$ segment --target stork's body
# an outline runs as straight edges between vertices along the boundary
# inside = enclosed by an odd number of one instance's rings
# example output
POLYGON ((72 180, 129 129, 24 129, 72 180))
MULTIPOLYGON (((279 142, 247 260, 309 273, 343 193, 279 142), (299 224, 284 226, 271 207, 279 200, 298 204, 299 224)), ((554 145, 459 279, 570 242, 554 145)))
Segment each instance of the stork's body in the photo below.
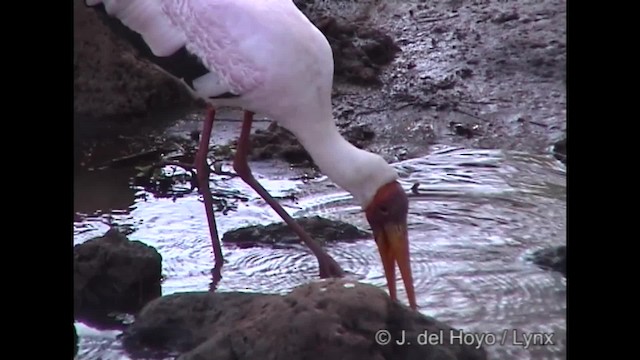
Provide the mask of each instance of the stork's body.
POLYGON ((351 193, 362 206, 374 231, 384 265, 391 296, 395 298, 394 262, 398 261, 407 289, 411 306, 415 307, 406 236, 407 199, 396 179, 398 174, 380 156, 357 148, 344 139, 338 132, 332 115, 331 96, 333 77, 333 55, 327 39, 290 0, 86 0, 88 5, 103 5, 107 14, 104 18, 114 30, 122 33, 149 59, 173 76, 183 81, 195 97, 201 98, 210 103, 196 160, 200 189, 205 201, 216 261, 218 276, 222 265, 222 257, 208 185, 208 169, 206 155, 216 107, 227 106, 242 108, 245 114, 234 165, 236 172, 267 201, 311 249, 319 260, 321 277, 342 276, 341 268, 318 244, 314 242, 253 177, 247 163, 250 131, 253 113, 265 114, 293 133, 309 153, 322 172, 339 186, 351 193))

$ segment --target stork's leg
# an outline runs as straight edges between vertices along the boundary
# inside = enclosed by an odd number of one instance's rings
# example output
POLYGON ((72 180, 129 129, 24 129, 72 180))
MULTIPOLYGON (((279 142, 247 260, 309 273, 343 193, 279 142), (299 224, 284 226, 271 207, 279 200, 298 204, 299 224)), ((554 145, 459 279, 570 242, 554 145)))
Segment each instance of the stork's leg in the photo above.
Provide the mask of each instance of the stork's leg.
POLYGON ((292 229, 311 250, 318 259, 321 278, 336 277, 341 277, 345 274, 342 269, 332 257, 324 251, 320 245, 312 239, 304 230, 282 207, 260 184, 253 176, 247 160, 248 156, 250 143, 249 139, 253 118, 253 113, 245 110, 243 123, 240 137, 238 141, 237 150, 234 161, 234 169, 238 175, 260 195, 292 229))
POLYGON ((209 185, 209 180, 210 168, 207 162, 207 155, 209 147, 209 143, 215 116, 215 110, 212 106, 208 106, 198 149, 195 160, 195 167, 197 171, 198 184, 198 188, 203 197, 210 233, 215 259, 215 264, 212 271, 213 279, 210 287, 212 290, 216 288, 217 284, 221 278, 221 269, 223 265, 223 257, 214 215, 213 201, 209 185))

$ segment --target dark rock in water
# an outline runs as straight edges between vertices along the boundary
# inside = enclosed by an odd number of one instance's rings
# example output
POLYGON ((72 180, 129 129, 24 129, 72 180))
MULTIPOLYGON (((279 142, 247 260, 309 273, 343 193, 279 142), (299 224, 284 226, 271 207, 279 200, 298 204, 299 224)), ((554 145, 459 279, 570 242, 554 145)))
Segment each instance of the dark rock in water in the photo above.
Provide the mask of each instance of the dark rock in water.
POLYGON ((77 355, 78 349, 78 338, 77 331, 75 325, 73 326, 74 342, 74 359, 77 355))
POLYGON ((382 67, 392 62, 400 50, 391 37, 376 29, 333 17, 311 17, 312 21, 328 39, 334 55, 334 72, 337 77, 356 84, 371 85, 380 83, 379 75, 382 67))
POLYGON ((110 229, 104 236, 90 240, 74 247, 74 315, 76 319, 99 323, 109 321, 109 313, 135 313, 151 300, 161 296, 161 255, 153 248, 138 241, 130 241, 122 234, 115 229, 110 229))
POLYGON ((554 156, 559 160, 566 164, 567 153, 566 152, 566 137, 554 143, 553 150, 554 156))
POLYGON ((546 269, 550 269, 561 273, 566 277, 566 246, 559 246, 553 248, 543 249, 535 252, 532 256, 532 261, 539 266, 546 269))
MULTIPOLYGON (((296 244, 302 242, 299 238, 290 228, 285 222, 278 222, 266 225, 255 225, 237 229, 228 232, 223 235, 222 240, 224 242, 247 246, 258 244, 265 244, 269 245, 280 244, 296 244)), ((348 241, 361 239, 370 237, 369 233, 345 222, 323 218, 318 216, 296 218, 298 222, 313 239, 322 243, 338 241, 348 241)))
POLYGON ((420 359, 425 360, 486 359, 486 351, 475 344, 463 344, 452 339, 451 335, 458 336, 461 332, 435 319, 425 316, 391 300, 385 292, 374 286, 341 279, 331 279, 300 286, 285 296, 239 292, 225 293, 197 292, 172 294, 153 301, 144 308, 135 321, 123 334, 123 343, 126 350, 133 354, 148 351, 180 353, 179 360, 210 360, 297 359, 313 360, 336 359, 346 360, 355 359, 420 359), (430 344, 418 344, 416 338, 425 333, 443 337, 430 344), (404 330, 406 345, 396 345, 394 341, 402 338, 404 330), (381 331, 389 331, 389 337, 383 336, 381 331), (388 339, 390 343, 380 344, 388 339))

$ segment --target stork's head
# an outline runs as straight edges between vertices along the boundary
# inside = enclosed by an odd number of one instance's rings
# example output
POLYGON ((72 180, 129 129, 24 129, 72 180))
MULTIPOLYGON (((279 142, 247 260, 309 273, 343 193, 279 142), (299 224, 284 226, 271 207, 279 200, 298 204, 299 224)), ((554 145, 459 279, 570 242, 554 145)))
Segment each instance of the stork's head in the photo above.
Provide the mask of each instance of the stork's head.
POLYGON ((380 187, 365 209, 367 219, 374 233, 375 240, 379 250, 386 277, 391 298, 396 301, 395 264, 397 263, 403 280, 410 305, 412 309, 417 309, 410 262, 407 225, 408 205, 408 199, 406 193, 397 181, 393 181, 380 187))

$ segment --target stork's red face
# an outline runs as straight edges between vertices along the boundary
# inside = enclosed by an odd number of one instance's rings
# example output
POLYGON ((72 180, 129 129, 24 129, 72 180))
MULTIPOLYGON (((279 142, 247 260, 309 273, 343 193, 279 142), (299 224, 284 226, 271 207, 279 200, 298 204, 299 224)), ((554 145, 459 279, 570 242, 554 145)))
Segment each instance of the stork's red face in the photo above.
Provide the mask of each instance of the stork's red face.
POLYGON ((385 273, 391 298, 396 301, 395 265, 397 261, 405 287, 411 309, 417 309, 410 263, 407 226, 408 200, 405 192, 398 182, 394 181, 381 187, 365 211, 367 219, 374 233, 375 240, 379 250, 385 273))

